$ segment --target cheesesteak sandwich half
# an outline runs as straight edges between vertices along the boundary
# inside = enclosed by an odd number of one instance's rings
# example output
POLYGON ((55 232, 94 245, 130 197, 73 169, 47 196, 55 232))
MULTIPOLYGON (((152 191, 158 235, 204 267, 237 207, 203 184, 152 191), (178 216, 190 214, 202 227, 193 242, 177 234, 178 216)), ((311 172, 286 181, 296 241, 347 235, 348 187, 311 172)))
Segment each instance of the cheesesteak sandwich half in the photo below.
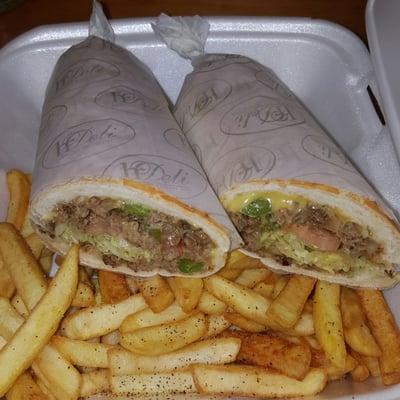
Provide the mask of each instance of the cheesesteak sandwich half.
POLYGON ((245 242, 245 253, 259 257, 267 266, 281 271, 305 274, 320 279, 328 279, 332 282, 349 285, 371 287, 389 287, 397 282, 396 275, 393 264, 400 262, 400 235, 397 225, 373 202, 349 192, 324 185, 306 182, 273 180, 267 181, 254 180, 234 187, 224 193, 221 200, 245 242))

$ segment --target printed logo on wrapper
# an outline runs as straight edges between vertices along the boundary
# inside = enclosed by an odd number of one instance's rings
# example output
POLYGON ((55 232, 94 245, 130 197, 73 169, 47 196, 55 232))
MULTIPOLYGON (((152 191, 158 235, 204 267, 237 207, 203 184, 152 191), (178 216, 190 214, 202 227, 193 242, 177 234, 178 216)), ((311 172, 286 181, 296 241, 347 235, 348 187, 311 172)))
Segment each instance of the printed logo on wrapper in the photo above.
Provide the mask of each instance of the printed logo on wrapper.
POLYGON ((183 132, 187 132, 207 114, 214 109, 229 96, 232 91, 232 87, 227 81, 215 79, 217 80, 208 81, 200 83, 192 88, 178 103, 175 114, 179 124, 182 128, 183 132))
POLYGON ((94 58, 81 60, 70 66, 58 76, 52 86, 52 89, 57 93, 66 92, 81 88, 81 86, 87 86, 96 82, 104 81, 120 75, 120 71, 117 66, 109 62, 94 58))
POLYGON ((52 131, 54 131, 65 117, 68 111, 67 105, 58 105, 53 107, 47 112, 42 116, 42 121, 40 129, 40 135, 42 140, 47 138, 52 131))
POLYGON ((191 74, 201 73, 218 70, 234 64, 245 64, 253 62, 248 58, 240 55, 230 54, 223 54, 225 55, 220 54, 216 55, 210 54, 205 57, 203 57, 199 63, 194 63, 194 70, 191 74))
POLYGON ((160 103, 146 96, 136 89, 121 85, 103 91, 96 96, 95 103, 105 108, 136 114, 154 113, 162 110, 160 103))
POLYGON ((161 156, 148 154, 132 154, 118 158, 109 164, 103 171, 103 176, 110 176, 118 178, 126 178, 156 186, 172 195, 182 199, 189 199, 195 197, 204 192, 207 188, 207 180, 203 174, 187 164, 161 156))
POLYGON ((262 70, 255 73, 255 77, 257 81, 261 83, 265 86, 274 91, 280 96, 289 99, 293 100, 294 96, 279 80, 274 74, 273 72, 263 68, 262 70))
POLYGON ((300 124, 304 122, 304 117, 299 111, 292 106, 283 104, 278 99, 265 96, 258 96, 246 100, 238 104, 224 114, 220 123, 220 129, 224 134, 231 135, 253 134, 271 131, 294 125, 300 124))
POLYGON ((85 158, 105 152, 111 149, 127 143, 134 139, 135 133, 134 129, 125 123, 114 119, 105 119, 101 120, 89 121, 69 128, 57 136, 46 150, 43 157, 42 164, 43 168, 48 169, 55 168, 85 158))
POLYGON ((168 129, 163 132, 163 136, 166 142, 171 146, 178 150, 182 151, 186 151, 190 149, 190 147, 185 136, 177 129, 175 128, 172 128, 168 129))
POLYGON ((340 149, 327 137, 320 136, 314 135, 306 135, 302 140, 302 147, 305 152, 314 157, 322 161, 329 163, 345 170, 351 172, 358 174, 349 161, 340 149))
POLYGON ((250 146, 233 149, 219 158, 215 165, 211 170, 211 180, 217 182, 217 186, 218 194, 231 187, 232 185, 245 182, 251 179, 260 179, 266 177, 270 171, 274 168, 276 161, 276 156, 272 151, 264 147, 250 146))

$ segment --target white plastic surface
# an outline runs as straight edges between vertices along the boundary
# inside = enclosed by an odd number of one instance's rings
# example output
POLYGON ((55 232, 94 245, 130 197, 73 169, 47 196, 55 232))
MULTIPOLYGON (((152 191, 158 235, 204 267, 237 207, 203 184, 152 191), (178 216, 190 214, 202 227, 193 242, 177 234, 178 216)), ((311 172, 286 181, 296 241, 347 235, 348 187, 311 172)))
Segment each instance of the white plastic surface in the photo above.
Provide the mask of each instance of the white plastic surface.
POLYGON ((385 118, 391 130, 397 153, 400 158, 400 81, 399 77, 400 63, 400 0, 369 0, 366 11, 366 24, 369 44, 371 51, 374 68, 384 108, 385 118))
MULTIPOLYGON (((336 25, 318 20, 278 18, 210 18, 211 27, 206 52, 238 53, 251 57, 273 69, 277 74, 311 111, 325 128, 331 133, 392 205, 400 204, 398 182, 399 166, 393 155, 393 149, 388 134, 382 127, 366 90, 368 85, 376 89, 371 61, 365 46, 355 35, 336 25), (380 150, 367 156, 368 150, 378 144, 380 150)), ((18 167, 27 170, 32 170, 44 92, 53 67, 57 59, 69 46, 83 40, 87 34, 87 23, 42 27, 22 35, 0 51, 0 168, 18 167)), ((149 19, 117 20, 113 24, 118 43, 131 50, 152 69, 171 101, 175 101, 185 75, 191 70, 191 65, 166 47, 152 32, 149 19)), ((329 399, 400 399, 400 386, 384 388, 380 383, 370 380, 363 385, 348 381, 340 381, 329 385, 320 398, 329 399)), ((400 292, 399 288, 389 292, 387 297, 393 310, 399 310, 396 318, 400 323, 400 301, 396 299, 400 292)))

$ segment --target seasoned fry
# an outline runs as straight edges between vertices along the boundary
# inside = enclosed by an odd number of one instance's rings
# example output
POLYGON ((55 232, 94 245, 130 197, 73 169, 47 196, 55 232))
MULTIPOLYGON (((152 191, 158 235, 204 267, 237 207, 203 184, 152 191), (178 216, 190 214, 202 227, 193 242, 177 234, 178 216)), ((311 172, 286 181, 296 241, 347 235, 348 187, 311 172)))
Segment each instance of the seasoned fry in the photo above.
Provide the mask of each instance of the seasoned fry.
POLYGON ((131 296, 131 292, 127 284, 126 279, 124 275, 115 273, 110 271, 100 270, 98 272, 98 278, 100 291, 102 298, 103 303, 109 304, 113 304, 118 303, 126 299, 131 296))
POLYGON ((19 376, 9 391, 7 392, 6 397, 7 400, 50 400, 46 394, 42 392, 40 388, 33 379, 30 373, 26 372, 19 376))
POLYGON ((8 299, 4 298, 0 298, 0 334, 4 339, 9 340, 23 323, 24 319, 11 305, 8 299))
POLYGON ((206 314, 222 314, 226 311, 227 305, 223 302, 218 299, 207 291, 203 289, 197 308, 198 310, 206 314))
POLYGON ((311 352, 309 346, 303 343, 299 344, 292 343, 287 340, 280 337, 264 334, 254 334, 245 332, 228 330, 221 335, 224 337, 233 337, 241 339, 241 345, 239 353, 236 360, 241 363, 269 368, 272 368, 281 373, 290 377, 300 380, 305 377, 310 368, 311 360, 311 352))
POLYGON ((361 301, 361 304, 365 312, 370 327, 374 337, 379 346, 382 354, 379 358, 379 362, 382 380, 385 385, 388 385, 400 382, 400 333, 393 316, 380 290, 357 289, 357 293, 361 301))
POLYGON ((263 281, 265 282, 261 282, 254 286, 253 290, 258 293, 267 298, 267 299, 271 299, 273 298, 272 296, 274 292, 274 282, 268 282, 263 281))
POLYGON ((82 382, 80 390, 80 397, 86 397, 101 393, 106 392, 110 390, 108 375, 108 370, 102 369, 101 370, 97 370, 90 372, 82 374, 82 382))
POLYGON ((45 384, 39 377, 35 375, 34 378, 34 379, 36 383, 39 387, 40 389, 46 396, 49 400, 57 400, 56 398, 50 391, 45 384))
POLYGON ((29 315, 29 311, 26 307, 20 295, 19 294, 15 294, 11 300, 11 304, 18 312, 22 317, 27 318, 29 315))
POLYGON ((7 341, 3 338, 4 337, 0 335, 0 351, 7 343, 7 341))
POLYGON ((74 307, 82 308, 83 307, 89 307, 94 305, 95 301, 93 290, 89 284, 84 282, 79 282, 78 285, 74 298, 71 305, 74 307))
POLYGON ((3 370, 0 376, 0 396, 5 394, 20 374, 27 369, 41 350, 49 340, 56 330, 60 321, 70 304, 76 289, 78 277, 78 257, 79 249, 76 245, 71 247, 63 264, 60 268, 48 289, 28 318, 0 352, 0 365, 8 365, 7 369, 3 370))
POLYGON ((135 294, 139 292, 139 288, 137 284, 135 279, 131 277, 127 276, 126 277, 126 282, 131 293, 134 294, 135 294))
POLYGON ((146 327, 158 325, 175 322, 186 318, 191 315, 184 312, 180 306, 175 302, 168 307, 164 310, 158 313, 154 313, 150 308, 147 308, 134 314, 129 315, 122 323, 119 329, 121 333, 130 332, 146 327))
POLYGON ((371 357, 360 355, 361 358, 364 363, 367 367, 372 377, 377 377, 381 376, 378 357, 377 359, 376 357, 371 357))
POLYGON ((272 294, 272 298, 274 299, 278 297, 278 296, 285 287, 287 284, 289 280, 289 277, 286 275, 282 275, 278 277, 275 282, 272 294))
POLYGON ((140 279, 136 279, 136 284, 137 284, 142 295, 146 302, 153 312, 161 312, 174 302, 174 295, 169 286, 167 282, 163 277, 157 275, 152 277, 140 279))
POLYGON ((42 269, 46 274, 49 274, 50 271, 52 266, 53 256, 52 254, 48 255, 41 255, 39 262, 42 269))
POLYGON ((362 382, 366 380, 370 376, 370 372, 361 355, 355 351, 351 349, 350 351, 350 355, 355 359, 358 365, 350 372, 352 379, 357 382, 362 382))
POLYGON ((7 184, 10 196, 7 213, 6 221, 14 225, 16 229, 20 229, 23 224, 29 203, 30 187, 31 186, 29 181, 23 172, 14 169, 7 172, 7 184))
POLYGON ((215 337, 225 330, 231 326, 230 322, 222 315, 209 315, 206 317, 207 321, 207 330, 205 334, 204 334, 202 338, 203 340, 215 337))
POLYGON ((60 355, 57 349, 53 346, 48 344, 43 349, 38 356, 32 366, 34 373, 40 378, 51 393, 59 400, 76 400, 79 396, 81 381, 81 376, 79 372, 70 362, 60 355))
POLYGON ((238 278, 242 271, 246 269, 253 269, 259 267, 261 263, 258 259, 252 258, 242 253, 238 249, 229 254, 225 265, 218 273, 218 275, 225 278, 230 280, 234 280, 238 278))
POLYGON ((129 315, 142 310, 146 308, 147 306, 142 295, 134 295, 119 303, 113 304, 107 304, 84 308, 66 317, 61 324, 61 331, 63 335, 73 339, 87 340, 88 339, 105 335, 119 328, 125 318, 129 315))
POLYGON ((270 318, 280 325, 285 328, 289 328, 294 326, 300 317, 307 299, 314 287, 316 280, 305 276, 297 275, 292 275, 287 283, 276 297, 270 306, 267 312, 270 318))
POLYGON ((37 260, 40 258, 42 251, 44 247, 44 244, 36 233, 32 233, 32 234, 25 238, 26 242, 31 250, 33 255, 37 260))
POLYGON ((102 343, 114 346, 118 344, 119 344, 119 336, 120 334, 118 330, 115 330, 101 337, 101 343, 102 343))
POLYGON ((377 357, 381 356, 381 351, 372 335, 370 330, 366 324, 366 317, 362 308, 356 292, 351 289, 343 287, 341 290, 341 309, 343 324, 344 334, 346 342, 351 348, 357 352, 366 356, 377 357))
POLYGON ((2 255, 4 265, 8 271, 16 287, 18 293, 29 310, 32 310, 46 291, 47 283, 46 279, 40 266, 32 254, 31 250, 26 242, 13 225, 6 223, 0 223, 0 252, 2 255))
POLYGON ((321 369, 311 369, 303 380, 299 381, 289 377, 270 371, 263 367, 257 367, 231 364, 223 366, 215 365, 197 365, 192 367, 194 381, 197 389, 202 394, 210 394, 251 397, 288 397, 309 396, 317 394, 324 389, 327 379, 325 372, 321 369))
POLYGON ((130 375, 120 376, 110 376, 110 383, 111 389, 114 394, 121 395, 125 394, 128 395, 133 393, 136 395, 156 395, 161 394, 192 393, 196 392, 196 389, 194 385, 192 374, 186 371, 174 371, 176 372, 151 374, 130 375))
POLYGON ((204 279, 205 288, 212 294, 220 300, 227 304, 236 312, 247 318, 257 322, 263 325, 270 326, 271 321, 267 318, 266 314, 271 302, 265 298, 252 290, 217 275, 212 276, 204 279))
POLYGON ((314 318, 315 334, 317 339, 321 345, 332 364, 341 370, 345 368, 347 353, 344 338, 340 308, 340 285, 318 281, 315 288, 314 299, 314 309, 313 314, 314 318))
POLYGON ((193 343, 177 351, 159 356, 145 356, 137 355, 125 350, 116 348, 108 352, 110 371, 112 375, 131 375, 147 373, 170 372, 186 368, 190 365, 195 363, 214 364, 223 364, 235 361, 237 355, 240 349, 241 340, 233 337, 227 337, 225 338, 217 338, 193 343))
POLYGON ((195 278, 171 277, 167 279, 169 285, 171 289, 174 294, 176 301, 180 306, 184 312, 189 313, 195 309, 199 302, 203 289, 203 280, 200 278, 195 278))
POLYGON ((0 253, 0 297, 2 297, 10 299, 13 295, 15 291, 15 286, 13 281, 8 271, 4 265, 3 261, 0 253))
POLYGON ((26 238, 33 233, 34 233, 34 230, 30 221, 30 216, 28 212, 26 212, 24 220, 22 225, 20 229, 20 232, 23 237, 26 238))
POLYGON ((120 344, 125 348, 137 354, 153 356, 164 354, 177 350, 203 337, 207 330, 207 321, 203 313, 198 313, 183 320, 163 325, 147 327, 132 332, 122 333, 120 337, 120 344))
POLYGON ((255 333, 262 332, 266 331, 268 329, 267 327, 256 322, 252 320, 250 320, 237 313, 230 313, 228 312, 224 314, 224 316, 230 323, 230 324, 234 325, 242 330, 255 333))
POLYGON ((241 285, 249 288, 253 288, 255 286, 259 283, 267 279, 272 273, 271 271, 270 271, 266 268, 257 268, 253 269, 247 269, 243 270, 239 276, 235 281, 237 283, 241 285))
POLYGON ((102 343, 94 343, 66 338, 61 336, 53 336, 51 342, 59 351, 67 359, 73 364, 79 366, 97 368, 108 368, 108 363, 107 352, 113 346, 102 343))

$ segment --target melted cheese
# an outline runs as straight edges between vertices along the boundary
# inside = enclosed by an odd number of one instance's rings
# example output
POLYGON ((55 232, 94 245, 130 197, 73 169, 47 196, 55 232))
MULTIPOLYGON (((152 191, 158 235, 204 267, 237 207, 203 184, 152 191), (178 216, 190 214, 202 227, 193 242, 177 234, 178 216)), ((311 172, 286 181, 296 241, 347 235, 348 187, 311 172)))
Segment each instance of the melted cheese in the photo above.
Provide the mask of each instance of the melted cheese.
POLYGON ((277 192, 264 192, 259 191, 255 192, 249 192, 237 194, 234 198, 224 204, 228 211, 234 212, 238 212, 245 206, 254 200, 260 198, 268 199, 271 203, 272 211, 275 211, 282 208, 288 208, 292 207, 296 203, 299 207, 303 207, 310 201, 305 198, 301 196, 297 195, 293 195, 277 192))

